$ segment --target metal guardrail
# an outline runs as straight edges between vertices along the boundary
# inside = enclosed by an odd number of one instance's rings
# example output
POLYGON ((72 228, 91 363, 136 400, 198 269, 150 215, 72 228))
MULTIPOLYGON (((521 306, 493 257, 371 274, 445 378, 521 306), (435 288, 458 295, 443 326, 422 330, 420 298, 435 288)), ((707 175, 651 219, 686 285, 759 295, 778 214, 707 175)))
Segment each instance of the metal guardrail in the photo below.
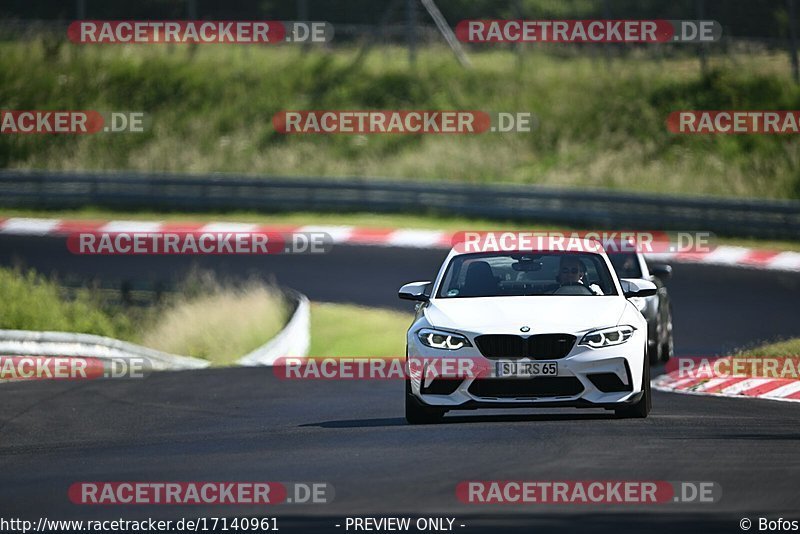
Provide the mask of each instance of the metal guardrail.
POLYGON ((146 360, 154 370, 179 369, 194 369, 207 367, 210 362, 196 358, 171 354, 112 338, 89 334, 65 332, 15 330, 0 330, 0 354, 7 356, 45 356, 78 357, 104 359, 122 359, 141 358, 146 360))
MULTIPOLYGON (((103 360, 140 358, 147 361, 151 370, 199 369, 208 367, 211 362, 198 358, 167 353, 132 343, 112 338, 90 334, 50 331, 0 330, 0 356, 49 356, 94 358, 103 360)), ((310 343, 310 305, 307 296, 287 289, 284 295, 292 310, 287 322, 278 334, 266 343, 239 359, 236 364, 244 366, 265 366, 273 365, 277 359, 284 356, 306 357, 310 343)))
POLYGON ((330 212, 363 211, 386 213, 431 213, 486 218, 501 221, 556 223, 579 228, 631 228, 653 230, 701 230, 723 235, 762 238, 797 239, 800 235, 800 201, 749 200, 628 193, 602 190, 562 189, 536 186, 486 185, 435 182, 409 182, 372 179, 324 179, 222 175, 196 175, 19 171, 0 171, 0 207, 56 208, 61 209, 92 206, 114 209, 185 210, 203 211, 224 210, 286 211, 297 210, 330 212))
POLYGON ((280 357, 306 357, 310 346, 310 303, 306 296, 297 292, 287 290, 284 295, 287 301, 293 308, 290 318, 282 330, 267 343, 239 359, 236 364, 244 366, 273 366, 280 357))

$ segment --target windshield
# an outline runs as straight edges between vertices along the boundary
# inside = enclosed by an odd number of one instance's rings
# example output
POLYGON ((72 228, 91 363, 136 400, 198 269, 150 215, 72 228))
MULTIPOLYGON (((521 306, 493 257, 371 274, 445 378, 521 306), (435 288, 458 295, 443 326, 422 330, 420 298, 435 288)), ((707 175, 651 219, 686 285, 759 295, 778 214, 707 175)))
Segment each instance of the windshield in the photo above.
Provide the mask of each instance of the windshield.
POLYGON ((619 278, 642 278, 642 273, 638 259, 635 253, 609 253, 608 257, 616 273, 619 278))
POLYGON ((437 296, 441 298, 560 295, 587 296, 617 295, 613 279, 602 256, 597 254, 558 252, 536 253, 512 252, 508 253, 490 253, 468 254, 453 257, 448 267, 437 296))

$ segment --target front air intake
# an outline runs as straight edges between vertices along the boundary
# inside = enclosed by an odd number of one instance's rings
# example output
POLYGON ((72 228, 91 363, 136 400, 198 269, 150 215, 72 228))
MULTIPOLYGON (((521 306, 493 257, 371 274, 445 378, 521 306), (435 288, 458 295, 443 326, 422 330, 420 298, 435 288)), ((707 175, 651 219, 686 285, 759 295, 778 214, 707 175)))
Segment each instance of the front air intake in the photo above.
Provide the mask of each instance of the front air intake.
POLYGON ((557 333, 555 334, 539 334, 526 337, 515 335, 492 334, 477 336, 475 342, 482 355, 490 359, 517 359, 526 358, 537 360, 559 359, 565 357, 572 349, 576 341, 576 335, 557 333))

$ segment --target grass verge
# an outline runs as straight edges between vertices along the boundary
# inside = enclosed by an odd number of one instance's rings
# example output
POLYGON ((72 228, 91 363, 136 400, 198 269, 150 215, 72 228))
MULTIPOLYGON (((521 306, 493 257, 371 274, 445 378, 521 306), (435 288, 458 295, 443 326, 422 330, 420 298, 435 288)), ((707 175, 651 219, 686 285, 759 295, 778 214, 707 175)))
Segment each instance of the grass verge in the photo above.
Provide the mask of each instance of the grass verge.
POLYGON ((313 302, 311 306, 311 346, 308 355, 316 357, 385 357, 392 356, 401 357, 405 355, 405 334, 413 319, 413 314, 383 309, 362 307, 354 305, 313 302))
POLYGON ((743 350, 736 353, 733 357, 757 357, 761 356, 768 357, 800 357, 800 338, 793 338, 787 340, 763 345, 755 348, 743 350))

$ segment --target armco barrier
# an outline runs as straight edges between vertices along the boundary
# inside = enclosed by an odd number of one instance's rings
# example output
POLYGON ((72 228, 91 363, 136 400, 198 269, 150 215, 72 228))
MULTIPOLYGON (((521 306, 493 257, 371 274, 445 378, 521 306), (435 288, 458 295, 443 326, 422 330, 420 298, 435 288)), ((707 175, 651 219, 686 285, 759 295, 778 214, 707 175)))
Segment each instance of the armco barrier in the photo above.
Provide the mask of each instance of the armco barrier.
POLYGON ((433 182, 397 182, 369 179, 322 179, 220 175, 197 176, 166 174, 48 172, 7 170, 0 172, 0 207, 56 208, 61 209, 91 206, 114 209, 187 210, 195 211, 226 210, 287 211, 291 210, 414 213, 426 212, 520 222, 547 222, 585 228, 643 228, 655 230, 702 230, 730 236, 795 239, 800 235, 800 201, 753 200, 637 194, 596 190, 561 189, 537 186, 483 185, 433 182))
MULTIPOLYGON (((68 356, 104 359, 118 359, 143 358, 149 361, 153 370, 199 369, 208 367, 210 362, 197 358, 166 353, 131 343, 107 337, 81 333, 15 330, 0 330, 0 356, 68 356)), ((291 317, 282 330, 270 341, 239 360, 237 364, 250 366, 261 365, 271 365, 279 356, 291 356, 302 357, 306 356, 310 342, 310 322, 309 301, 304 295, 288 290, 285 295, 292 307, 291 317)))
POLYGON ((286 356, 303 357, 307 355, 310 345, 310 305, 307 297, 299 293, 293 292, 287 292, 287 299, 293 304, 294 308, 290 318, 283 330, 267 343, 238 360, 238 365, 249 366, 273 365, 276 359, 286 356))
POLYGON ((57 356, 108 359, 146 358, 154 370, 197 369, 207 367, 210 362, 196 358, 169 354, 142 346, 107 337, 87 334, 64 332, 13 330, 0 330, 0 356, 57 356))

